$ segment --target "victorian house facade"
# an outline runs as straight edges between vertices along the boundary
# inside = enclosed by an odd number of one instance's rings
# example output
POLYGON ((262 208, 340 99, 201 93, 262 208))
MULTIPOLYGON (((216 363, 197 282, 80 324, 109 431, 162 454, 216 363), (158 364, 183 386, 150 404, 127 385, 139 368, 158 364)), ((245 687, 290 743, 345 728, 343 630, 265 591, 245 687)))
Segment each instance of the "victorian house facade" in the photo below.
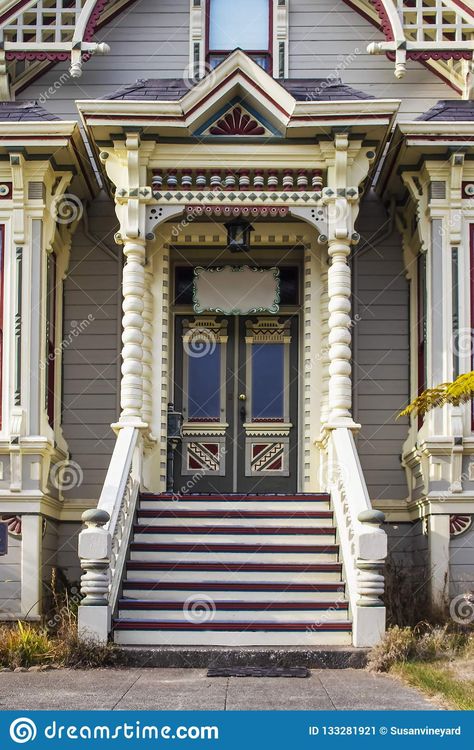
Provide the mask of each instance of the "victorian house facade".
POLYGON ((474 426, 471 405, 438 408, 424 418, 397 419, 399 411, 420 392, 472 369, 474 290, 474 13, 470 0, 3 0, 0 9, 0 182, 1 342, 0 514, 8 527, 8 552, 0 558, 0 616, 39 618, 49 609, 51 576, 81 590, 80 633, 129 645, 373 645, 385 631, 387 597, 395 587, 420 610, 450 608, 453 617, 474 587, 474 426))

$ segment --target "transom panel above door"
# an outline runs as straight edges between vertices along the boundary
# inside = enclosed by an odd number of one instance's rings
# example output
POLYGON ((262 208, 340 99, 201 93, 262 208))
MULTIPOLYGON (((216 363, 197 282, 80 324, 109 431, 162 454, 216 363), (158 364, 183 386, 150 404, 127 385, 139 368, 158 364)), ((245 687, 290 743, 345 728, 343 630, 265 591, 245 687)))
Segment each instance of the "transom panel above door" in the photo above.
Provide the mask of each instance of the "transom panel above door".
POLYGON ((181 494, 192 492, 295 492, 297 469, 297 397, 298 393, 297 342, 298 331, 297 318, 283 315, 222 316, 216 315, 184 315, 176 317, 175 336, 175 406, 183 415, 183 435, 174 460, 174 491, 181 494))

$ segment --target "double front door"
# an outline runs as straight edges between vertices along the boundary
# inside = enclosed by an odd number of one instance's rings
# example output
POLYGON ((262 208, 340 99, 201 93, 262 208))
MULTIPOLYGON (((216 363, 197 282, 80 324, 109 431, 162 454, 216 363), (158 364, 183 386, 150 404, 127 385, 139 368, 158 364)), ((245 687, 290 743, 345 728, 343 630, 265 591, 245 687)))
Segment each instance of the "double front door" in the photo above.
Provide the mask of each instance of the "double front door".
POLYGON ((183 414, 182 438, 175 452, 173 491, 178 494, 201 493, 280 493, 295 492, 297 488, 297 415, 298 406, 297 318, 278 315, 224 316, 210 315, 177 316, 175 330, 174 400, 176 409, 183 414))

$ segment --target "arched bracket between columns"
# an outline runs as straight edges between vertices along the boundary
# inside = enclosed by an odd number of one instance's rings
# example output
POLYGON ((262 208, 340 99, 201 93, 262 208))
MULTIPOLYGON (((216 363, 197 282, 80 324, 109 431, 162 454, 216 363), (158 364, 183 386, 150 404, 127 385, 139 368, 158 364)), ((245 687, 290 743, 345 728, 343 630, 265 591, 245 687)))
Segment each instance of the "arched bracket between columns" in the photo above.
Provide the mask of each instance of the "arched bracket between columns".
POLYGON ((171 205, 167 206, 149 205, 146 210, 146 218, 145 222, 146 236, 147 241, 155 239, 155 231, 158 226, 172 218, 178 217, 183 215, 185 209, 185 205, 171 205))

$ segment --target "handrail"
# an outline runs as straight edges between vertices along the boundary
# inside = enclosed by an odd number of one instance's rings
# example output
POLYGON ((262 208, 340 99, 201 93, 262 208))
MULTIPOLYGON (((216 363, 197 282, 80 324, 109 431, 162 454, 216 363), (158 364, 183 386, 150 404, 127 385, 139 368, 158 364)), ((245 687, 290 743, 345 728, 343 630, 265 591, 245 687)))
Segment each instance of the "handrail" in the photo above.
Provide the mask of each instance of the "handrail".
POLYGON ((328 475, 327 480, 336 519, 348 596, 353 620, 353 641, 355 646, 371 646, 380 640, 385 629, 385 608, 380 597, 384 591, 383 565, 387 554, 387 536, 380 526, 384 519, 384 514, 373 509, 370 500, 352 432, 346 428, 334 428, 330 433, 327 447, 328 475))
POLYGON ((85 512, 82 517, 87 527, 79 536, 79 555, 82 567, 85 572, 81 580, 81 592, 85 595, 79 608, 78 629, 81 637, 93 638, 101 642, 107 641, 111 626, 111 616, 116 606, 132 529, 140 483, 141 469, 141 454, 140 431, 133 427, 124 427, 119 432, 98 504, 97 508, 85 512))

